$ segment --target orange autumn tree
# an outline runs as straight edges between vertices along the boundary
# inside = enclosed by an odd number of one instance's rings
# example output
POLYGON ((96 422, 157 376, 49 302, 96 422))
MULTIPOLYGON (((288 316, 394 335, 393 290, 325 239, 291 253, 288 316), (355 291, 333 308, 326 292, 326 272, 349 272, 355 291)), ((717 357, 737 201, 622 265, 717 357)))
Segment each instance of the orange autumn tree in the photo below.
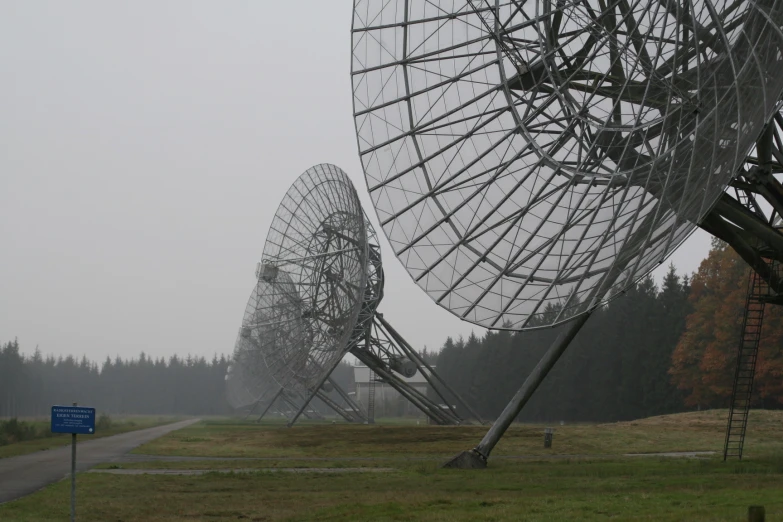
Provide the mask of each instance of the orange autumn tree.
MULTIPOLYGON (((672 365, 669 372, 675 385, 686 393, 685 403, 690 406, 711 407, 727 407, 731 394, 748 286, 749 268, 728 245, 714 239, 711 251, 692 278, 689 299, 694 311, 687 317, 685 330, 672 355, 672 365)), ((783 401, 783 306, 768 304, 765 312, 754 386, 756 402, 766 406, 780 406, 783 401)))

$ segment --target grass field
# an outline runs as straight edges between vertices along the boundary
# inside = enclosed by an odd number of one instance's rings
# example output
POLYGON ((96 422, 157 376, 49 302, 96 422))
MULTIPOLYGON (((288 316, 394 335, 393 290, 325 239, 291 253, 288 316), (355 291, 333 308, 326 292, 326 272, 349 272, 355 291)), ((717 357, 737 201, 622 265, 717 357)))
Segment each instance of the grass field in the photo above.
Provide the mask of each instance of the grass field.
MULTIPOLYGON (((259 469, 255 471, 196 475, 116 475, 85 473, 79 476, 79 519, 100 521, 223 520, 589 520, 745 520, 749 505, 765 505, 768 521, 783 520, 783 412, 752 412, 744 462, 723 463, 719 455, 696 459, 622 456, 628 453, 649 453, 675 451, 721 451, 726 412, 709 411, 614 424, 557 426, 553 450, 544 450, 541 426, 515 426, 498 447, 487 470, 443 470, 438 466, 452 454, 475 445, 487 428, 470 427, 306 425, 288 429, 274 423, 260 426, 225 420, 205 421, 168 435, 136 450, 140 454, 177 455, 195 457, 184 461, 144 461, 105 465, 114 468, 259 469), (291 473, 278 468, 329 468, 324 472, 291 473), (393 468, 388 471, 361 473, 353 469, 368 467, 393 468), (219 460, 199 460, 210 456, 219 460)), ((21 500, 0 506, 0 520, 66 520, 69 484, 66 480, 21 500)))
MULTIPOLYGON (((183 418, 156 416, 118 416, 112 418, 111 428, 96 431, 95 435, 81 437, 88 440, 152 427, 175 422, 183 418)), ((59 447, 70 444, 72 438, 67 434, 52 434, 48 436, 0 446, 0 458, 12 457, 59 447)), ((29 424, 34 424, 39 432, 48 432, 50 425, 50 420, 25 420, 29 424)))
MULTIPOLYGON (((474 446, 488 430, 486 426, 464 426, 460 427, 426 426, 321 424, 302 425, 289 430, 283 423, 269 424, 260 429, 258 425, 227 420, 216 420, 199 423, 156 440, 135 450, 139 454, 173 455, 203 457, 286 457, 290 458, 329 457, 447 457, 474 446)), ((691 451, 722 451, 727 410, 711 411, 657 417, 629 422, 606 424, 578 424, 555 427, 553 449, 543 449, 543 425, 515 425, 511 427, 493 452, 493 456, 512 455, 614 455, 632 453, 691 451)), ((747 442, 748 456, 783 453, 783 411, 751 411, 747 442)))

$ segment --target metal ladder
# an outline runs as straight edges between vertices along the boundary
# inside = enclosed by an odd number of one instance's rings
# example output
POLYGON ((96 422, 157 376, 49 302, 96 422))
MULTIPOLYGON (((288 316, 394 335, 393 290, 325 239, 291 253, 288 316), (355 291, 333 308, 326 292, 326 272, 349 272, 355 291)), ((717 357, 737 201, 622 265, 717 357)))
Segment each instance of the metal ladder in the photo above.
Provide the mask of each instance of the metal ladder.
POLYGON ((753 384, 761 334, 765 305, 770 293, 768 284, 758 275, 757 270, 751 270, 740 342, 733 385, 724 450, 724 461, 731 457, 736 457, 741 460, 752 396, 753 384))
POLYGON ((374 424, 375 410, 375 396, 376 386, 377 377, 375 373, 372 369, 368 368, 370 373, 368 381, 368 397, 367 416, 367 420, 368 424, 374 424))

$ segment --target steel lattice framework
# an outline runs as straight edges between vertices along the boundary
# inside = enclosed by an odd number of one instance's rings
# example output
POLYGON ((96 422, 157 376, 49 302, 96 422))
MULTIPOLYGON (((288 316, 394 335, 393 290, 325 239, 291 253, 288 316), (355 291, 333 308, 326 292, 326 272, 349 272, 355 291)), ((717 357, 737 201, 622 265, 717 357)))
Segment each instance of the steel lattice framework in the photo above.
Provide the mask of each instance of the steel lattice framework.
MULTIPOLYGON (((328 377, 348 351, 366 364, 382 379, 439 424, 456 424, 462 420, 442 391, 448 388, 410 346, 376 311, 383 295, 383 271, 376 233, 361 208, 356 190, 347 175, 335 165, 323 164, 313 167, 297 178, 282 200, 269 230, 262 259, 257 268, 257 284, 246 309, 241 336, 260 356, 276 392, 270 395, 268 387, 263 390, 267 408, 280 396, 298 404, 288 424, 292 425, 314 397, 319 397, 347 420, 366 420, 358 405, 328 377), (410 377, 420 370, 444 405, 440 405, 402 379, 400 375, 410 377), (324 394, 326 384, 337 390, 350 409, 345 409, 324 394)), ((453 400, 462 401, 451 391, 453 400)))
POLYGON ((773 265, 783 263, 783 236, 780 231, 783 220, 783 185, 780 180, 783 175, 783 116, 780 111, 783 107, 783 101, 758 139, 755 147, 745 159, 744 165, 738 170, 727 191, 723 193, 713 209, 700 224, 703 229, 729 243, 746 262, 763 278, 773 291, 783 294, 783 285, 778 274, 779 270, 773 265))
MULTIPOLYGON (((357 314, 357 303, 363 292, 366 254, 353 244, 366 244, 360 206, 353 186, 338 169, 329 165, 320 165, 309 170, 296 181, 281 202, 269 231, 262 260, 256 271, 257 281, 246 307, 231 366, 226 377, 228 398, 233 407, 261 406, 262 416, 278 399, 290 416, 304 408, 316 396, 348 420, 355 419, 325 393, 339 387, 327 377, 341 358, 357 314), (350 221, 358 210, 359 220, 350 221), (336 205, 345 211, 332 212, 336 205)), ((350 405, 351 399, 339 388, 338 392, 350 405)))
POLYGON ((242 341, 240 337, 237 342, 225 378, 227 400, 233 409, 239 410, 251 407, 260 401, 265 401, 266 389, 271 381, 259 352, 252 349, 248 343, 242 341))
POLYGON ((361 206, 355 189, 343 171, 333 165, 323 164, 309 169, 296 180, 283 197, 270 227, 258 271, 259 285, 264 285, 256 309, 251 312, 262 319, 257 323, 263 326, 261 349, 264 359, 276 382, 284 389, 294 391, 318 389, 344 355, 358 318, 366 284, 367 240, 361 206))
POLYGON ((225 378, 226 384, 226 396, 229 403, 233 408, 238 410, 255 407, 259 405, 266 407, 271 405, 279 388, 276 384, 264 360, 260 348, 263 336, 255 325, 259 322, 255 312, 258 307, 260 296, 259 290, 263 291, 263 287, 257 284, 253 289, 249 298, 242 324, 236 340, 231 362, 228 367, 225 378))
POLYGON ((277 404, 281 414, 289 416, 299 408, 303 400, 304 388, 293 381, 286 387, 280 386, 264 358, 264 347, 273 346, 284 343, 285 339, 277 332, 270 328, 263 314, 264 291, 267 285, 260 281, 253 289, 247 304, 242 324, 235 345, 234 351, 225 378, 227 402, 237 411, 245 411, 248 416, 258 409, 263 412, 261 416, 277 404))
POLYGON ((783 89, 783 2, 776 0, 505 0, 356 0, 354 4, 352 70, 355 119, 359 149, 368 187, 385 235, 411 276, 432 299, 461 318, 488 327, 522 329, 560 323, 588 311, 633 283, 665 259, 712 209, 774 111, 783 89))

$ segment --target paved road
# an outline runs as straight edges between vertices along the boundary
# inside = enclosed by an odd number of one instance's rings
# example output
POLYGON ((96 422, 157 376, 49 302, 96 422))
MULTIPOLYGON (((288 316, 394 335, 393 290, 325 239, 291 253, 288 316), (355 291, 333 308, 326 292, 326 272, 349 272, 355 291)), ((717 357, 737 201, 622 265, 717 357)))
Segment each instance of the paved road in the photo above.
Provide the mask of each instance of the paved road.
MULTIPOLYGON (((0 503, 16 499, 36 491, 63 478, 70 473, 71 457, 71 445, 21 456, 0 459, 0 503)), ((171 432, 185 427, 199 420, 195 419, 91 440, 83 440, 88 436, 81 436, 82 441, 77 444, 77 471, 87 470, 100 463, 113 461, 120 458, 126 453, 139 446, 171 432)))

